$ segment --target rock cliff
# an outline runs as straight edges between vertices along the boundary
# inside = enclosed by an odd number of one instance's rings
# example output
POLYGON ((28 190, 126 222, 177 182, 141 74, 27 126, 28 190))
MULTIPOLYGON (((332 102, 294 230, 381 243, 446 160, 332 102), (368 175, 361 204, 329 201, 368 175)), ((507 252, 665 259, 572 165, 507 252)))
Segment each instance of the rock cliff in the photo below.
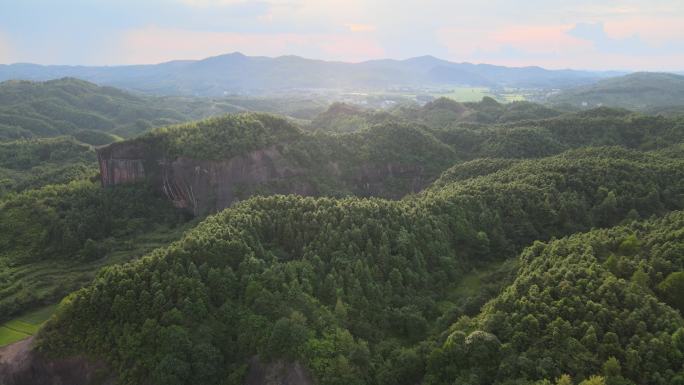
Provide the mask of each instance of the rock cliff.
MULTIPOLYGON (((113 385, 117 383, 116 378, 111 371, 103 362, 90 360, 84 357, 72 357, 55 359, 46 357, 32 347, 33 337, 0 348, 0 385, 53 385, 58 384, 81 385, 113 385)), ((297 362, 263 362, 256 356, 250 360, 247 373, 243 381, 244 385, 314 385, 314 381, 307 369, 297 362)))
POLYGON ((392 162, 356 162, 350 167, 348 162, 341 162, 337 159, 321 159, 315 166, 305 165, 284 153, 282 145, 274 145, 223 160, 204 160, 185 157, 170 157, 155 146, 140 141, 115 143, 97 150, 101 181, 104 187, 132 183, 149 183, 156 190, 168 198, 176 207, 188 210, 196 215, 217 211, 227 207, 237 201, 256 194, 281 194, 320 195, 330 191, 340 194, 346 193, 361 196, 379 196, 389 198, 399 198, 406 194, 420 191, 434 179, 435 175, 427 175, 422 166, 392 162))
POLYGON ((52 385, 59 384, 82 385, 112 385, 116 382, 103 362, 95 362, 82 357, 72 357, 55 359, 47 358, 32 348, 33 337, 0 348, 0 384, 7 385, 52 385))

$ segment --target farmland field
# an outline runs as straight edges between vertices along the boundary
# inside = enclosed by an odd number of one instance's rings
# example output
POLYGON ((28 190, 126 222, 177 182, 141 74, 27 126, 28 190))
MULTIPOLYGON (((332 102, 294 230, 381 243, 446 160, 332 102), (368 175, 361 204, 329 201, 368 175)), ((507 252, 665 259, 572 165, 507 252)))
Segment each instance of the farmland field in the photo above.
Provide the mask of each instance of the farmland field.
POLYGON ((445 97, 460 102, 477 102, 481 101, 483 97, 491 97, 502 103, 527 100, 523 91, 525 90, 511 89, 493 91, 489 88, 485 87, 457 87, 445 92, 437 92, 430 94, 435 97, 445 97))
POLYGON ((56 305, 50 305, 30 312, 9 321, 8 321, 0 326, 0 346, 2 346, 10 344, 28 337, 36 333, 39 328, 53 313, 55 311, 56 305))
POLYGON ((446 97, 454 100, 460 102, 477 102, 481 100, 484 96, 496 97, 491 92, 490 94, 490 89, 485 87, 456 87, 448 92, 442 93, 436 93, 432 96, 439 97, 446 97))

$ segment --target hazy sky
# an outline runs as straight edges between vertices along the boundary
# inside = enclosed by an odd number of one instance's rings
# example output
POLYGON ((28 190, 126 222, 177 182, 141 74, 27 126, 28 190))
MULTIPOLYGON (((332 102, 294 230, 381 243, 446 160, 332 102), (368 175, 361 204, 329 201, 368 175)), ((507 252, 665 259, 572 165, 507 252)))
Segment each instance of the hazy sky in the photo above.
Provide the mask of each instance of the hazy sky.
POLYGON ((411 0, 272 0, 252 1, 230 0, 0 0, 0 63, 27 62, 46 64, 70 64, 103 65, 155 63, 176 59, 196 59, 236 51, 251 55, 277 56, 287 54, 330 60, 357 61, 387 57, 400 59, 428 54, 455 61, 481 62, 508 65, 538 65, 550 68, 684 70, 684 0, 592 1, 533 0, 521 1, 487 0, 411 0))

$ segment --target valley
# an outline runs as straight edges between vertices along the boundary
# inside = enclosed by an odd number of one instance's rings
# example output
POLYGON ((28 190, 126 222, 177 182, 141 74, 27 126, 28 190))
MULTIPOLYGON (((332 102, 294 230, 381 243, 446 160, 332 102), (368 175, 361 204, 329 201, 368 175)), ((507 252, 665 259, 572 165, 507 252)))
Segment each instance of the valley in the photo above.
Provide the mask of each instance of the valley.
POLYGON ((431 56, 346 63, 290 56, 260 57, 235 53, 202 59, 129 66, 0 65, 0 123, 0 385, 46 384, 361 385, 675 385, 684 383, 684 86, 676 74, 561 70, 449 62, 431 56))

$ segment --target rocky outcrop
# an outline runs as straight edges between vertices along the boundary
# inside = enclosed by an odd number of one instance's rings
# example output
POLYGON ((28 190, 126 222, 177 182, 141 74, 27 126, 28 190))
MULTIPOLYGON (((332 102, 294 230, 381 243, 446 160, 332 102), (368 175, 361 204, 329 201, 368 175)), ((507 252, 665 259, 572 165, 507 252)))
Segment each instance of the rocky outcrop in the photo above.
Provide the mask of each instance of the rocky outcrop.
POLYGON ((101 148, 97 150, 97 154, 101 179, 103 186, 107 186, 119 184, 128 183, 144 180, 145 176, 145 169, 143 163, 147 148, 146 146, 132 144, 124 146, 118 145, 113 145, 101 148))
POLYGON ((311 184, 296 177, 306 175, 306 170, 298 167, 283 157, 281 153, 274 146, 229 159, 217 161, 196 160, 182 157, 161 164, 161 180, 157 181, 162 191, 177 207, 189 209, 196 214, 221 209, 229 206, 236 201, 257 193, 260 188, 270 194, 287 194, 312 195, 317 193, 311 184))
POLYGON ((56 359, 49 359, 32 349, 33 337, 0 348, 0 385, 54 385, 58 384, 81 385, 110 385, 115 383, 106 366, 101 362, 93 362, 83 357, 72 357, 56 359))
POLYGON ((234 202, 247 197, 262 190, 271 194, 289 194, 312 195, 316 193, 314 187, 303 179, 296 178, 303 175, 307 172, 286 159, 277 148, 273 146, 224 160, 198 160, 185 157, 170 159, 151 148, 140 144, 123 142, 98 149, 98 157, 102 185, 106 187, 116 185, 138 182, 150 183, 155 189, 167 197, 176 207, 186 209, 196 215, 222 209, 229 206, 234 202))
POLYGON ((271 363, 263 363, 257 356, 250 360, 248 372, 244 380, 244 385, 315 385, 312 377, 306 369, 298 362, 289 362, 278 361, 271 363))
MULTIPOLYGON (((74 357, 54 359, 47 358, 32 348, 33 337, 0 348, 0 384, 7 385, 116 385, 116 378, 103 362, 94 362, 83 357, 74 357)), ((248 370, 243 381, 244 385, 314 385, 315 381, 307 369, 298 362, 277 361, 273 362, 262 362, 258 356, 254 356, 249 362, 248 370)))

